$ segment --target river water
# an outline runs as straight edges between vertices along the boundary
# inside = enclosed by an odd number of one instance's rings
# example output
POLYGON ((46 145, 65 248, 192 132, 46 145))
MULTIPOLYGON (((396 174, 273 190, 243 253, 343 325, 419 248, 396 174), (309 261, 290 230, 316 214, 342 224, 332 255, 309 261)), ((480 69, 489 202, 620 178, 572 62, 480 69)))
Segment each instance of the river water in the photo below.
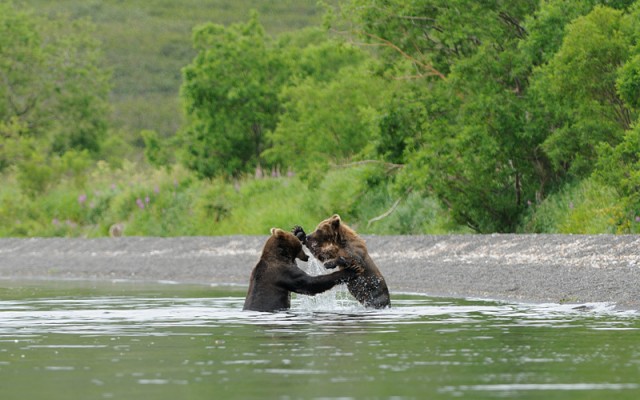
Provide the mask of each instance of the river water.
POLYGON ((576 305, 528 305, 392 294, 393 308, 385 310, 365 310, 340 289, 315 298, 295 298, 290 312, 264 313, 241 311, 246 289, 235 287, 159 283, 58 281, 54 282, 33 282, 0 281, 0 384, 3 399, 320 399, 635 399, 640 398, 640 317, 637 313, 614 311, 602 303, 575 309, 576 305))

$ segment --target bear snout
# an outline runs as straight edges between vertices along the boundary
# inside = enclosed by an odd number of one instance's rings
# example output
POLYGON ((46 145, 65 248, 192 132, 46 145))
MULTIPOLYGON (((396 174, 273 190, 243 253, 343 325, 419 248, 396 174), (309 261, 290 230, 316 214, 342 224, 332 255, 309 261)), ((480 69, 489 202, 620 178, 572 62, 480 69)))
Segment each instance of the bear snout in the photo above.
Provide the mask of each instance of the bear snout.
POLYGON ((305 239, 305 244, 308 248, 317 247, 317 241, 313 234, 309 234, 311 235, 307 235, 305 239))
POLYGON ((309 258, 307 254, 301 249, 297 256, 300 260, 305 261, 305 262, 309 260, 309 258))

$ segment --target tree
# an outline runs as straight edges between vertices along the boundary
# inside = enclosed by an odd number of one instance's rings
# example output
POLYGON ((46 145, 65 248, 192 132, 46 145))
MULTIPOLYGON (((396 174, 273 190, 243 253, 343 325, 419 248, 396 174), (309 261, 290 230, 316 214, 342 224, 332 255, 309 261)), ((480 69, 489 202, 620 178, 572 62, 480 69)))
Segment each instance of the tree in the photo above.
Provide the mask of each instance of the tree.
POLYGON ((434 195, 449 208, 456 220, 480 232, 513 231, 529 206, 538 202, 570 176, 586 177, 596 161, 595 149, 600 142, 617 143, 636 116, 623 99, 634 102, 636 66, 628 63, 624 75, 618 75, 618 68, 628 57, 634 38, 623 15, 632 0, 606 1, 611 7, 594 6, 604 1, 580 2, 565 0, 510 2, 498 1, 476 2, 470 0, 409 2, 398 0, 375 2, 352 0, 347 15, 354 24, 353 31, 368 43, 377 47, 385 66, 385 75, 410 82, 405 89, 418 94, 397 96, 407 100, 406 104, 390 103, 379 126, 381 140, 376 148, 379 156, 406 163, 398 180, 402 186, 434 195), (413 123, 408 123, 407 115, 417 116, 413 123))
POLYGON ((391 102, 379 124, 380 139, 376 147, 379 156, 406 164, 399 178, 401 186, 434 195, 449 208, 456 221, 463 223, 478 231, 511 231, 515 229, 519 215, 539 185, 532 162, 536 142, 524 136, 525 114, 526 69, 517 56, 517 43, 528 34, 522 21, 535 7, 534 2, 503 2, 443 1, 435 0, 426 2, 391 1, 373 6, 361 1, 352 2, 360 24, 357 30, 371 43, 382 47, 385 60, 392 60, 386 76, 407 81, 405 88, 414 95, 400 95, 407 103, 391 102), (394 130, 404 130, 394 142, 394 130), (407 117, 414 115, 419 125, 407 117))
POLYGON ((640 48, 637 44, 640 37, 640 1, 623 17, 621 24, 625 27, 625 37, 630 45, 630 54, 626 61, 617 70, 617 78, 615 83, 618 95, 623 102, 633 121, 631 128, 625 131, 621 140, 617 143, 606 141, 596 144, 597 161, 594 171, 595 177, 604 183, 616 189, 626 213, 617 223, 620 231, 637 233, 640 220, 640 122, 638 118, 640 107, 640 48))
POLYGON ((375 134, 375 126, 374 119, 381 101, 387 92, 385 81, 371 74, 366 60, 367 56, 362 50, 341 42, 331 40, 319 45, 310 45, 302 50, 298 63, 294 69, 297 73, 288 85, 284 87, 280 95, 283 112, 277 126, 269 135, 270 147, 262 154, 269 163, 303 172, 310 171, 322 171, 330 164, 336 164, 353 157, 364 149, 375 134), (327 68, 318 68, 325 64, 327 68))
POLYGON ((254 169, 260 161, 260 155, 265 148, 265 133, 275 127, 279 112, 278 92, 289 75, 284 62, 272 46, 254 11, 249 22, 228 27, 214 24, 206 24, 195 29, 193 36, 194 46, 198 53, 192 63, 183 69, 184 82, 181 88, 181 96, 187 120, 181 135, 184 146, 183 160, 187 166, 201 176, 209 178, 221 174, 236 175, 254 169))
POLYGON ((517 79, 512 51, 497 51, 491 46, 483 46, 474 56, 459 62, 452 69, 447 81, 433 86, 426 100, 427 117, 422 126, 421 137, 406 153, 407 164, 401 173, 400 179, 404 186, 425 190, 437 196, 450 210, 455 220, 466 225, 479 232, 507 232, 515 230, 520 214, 534 198, 542 183, 536 172, 536 138, 528 137, 524 128, 526 124, 526 99, 517 79))
POLYGON ((484 1, 480 2, 471 0, 439 0, 417 1, 393 0, 371 2, 367 0, 352 0, 346 8, 345 16, 355 26, 353 30, 369 43, 379 47, 383 58, 394 65, 401 59, 410 62, 413 68, 410 76, 416 77, 442 79, 446 77, 457 60, 473 55, 482 44, 498 44, 502 41, 522 36, 526 33, 521 23, 523 17, 532 11, 538 4, 537 0, 506 2, 499 0, 484 1))
POLYGON ((548 136, 542 145, 557 170, 569 173, 575 177, 584 177, 590 174, 597 158, 596 147, 601 142, 615 144, 620 141, 625 130, 629 129, 633 119, 631 111, 618 94, 616 84, 619 66, 628 58, 631 47, 630 37, 625 32, 625 20, 621 11, 597 5, 589 14, 576 19, 567 26, 566 34, 558 51, 549 62, 538 70, 532 80, 532 92, 545 107, 537 118, 546 121, 548 136))
POLYGON ((59 155, 69 150, 89 150, 95 157, 99 154, 101 142, 104 138, 107 127, 106 120, 108 111, 107 100, 109 89, 109 74, 100 67, 101 59, 97 41, 91 37, 92 27, 87 21, 61 19, 56 21, 36 17, 27 12, 19 10, 10 3, 2 3, 0 7, 0 85, 0 120, 7 125, 17 119, 25 127, 13 140, 28 136, 40 141, 44 148, 59 155))
MULTIPOLYGON (((602 182, 615 188, 620 196, 626 212, 621 221, 617 222, 622 231, 629 232, 632 226, 636 226, 640 217, 640 125, 636 125, 633 129, 626 132, 621 142, 615 147, 607 143, 601 143, 598 147, 598 161, 593 174, 602 182)), ((637 228, 633 232, 638 232, 637 228)))

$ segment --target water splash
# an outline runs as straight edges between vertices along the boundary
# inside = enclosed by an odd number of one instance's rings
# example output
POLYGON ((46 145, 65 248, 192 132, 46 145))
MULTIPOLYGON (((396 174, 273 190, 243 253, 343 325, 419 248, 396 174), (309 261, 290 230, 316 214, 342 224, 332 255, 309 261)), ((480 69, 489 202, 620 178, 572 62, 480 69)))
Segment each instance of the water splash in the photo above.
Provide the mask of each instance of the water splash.
MULTIPOLYGON (((292 308, 298 311, 319 312, 337 312, 364 309, 351 295, 344 284, 340 284, 332 289, 314 296, 300 295, 296 295, 292 303, 292 308)), ((335 271, 324 268, 323 263, 309 254, 309 259, 305 266, 301 266, 307 273, 314 276, 328 274, 335 271)))

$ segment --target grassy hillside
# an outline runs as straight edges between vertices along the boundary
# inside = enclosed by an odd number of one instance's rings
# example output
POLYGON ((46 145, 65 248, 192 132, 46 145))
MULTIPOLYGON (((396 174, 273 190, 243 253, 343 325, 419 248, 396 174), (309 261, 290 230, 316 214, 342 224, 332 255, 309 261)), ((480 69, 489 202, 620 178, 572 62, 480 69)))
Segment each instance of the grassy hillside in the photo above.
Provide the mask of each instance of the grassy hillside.
POLYGON ((165 136, 174 133, 179 126, 181 115, 178 102, 178 92, 181 81, 181 68, 188 64, 195 54, 191 45, 191 31, 194 26, 207 22, 226 24, 247 20, 252 9, 257 10, 268 33, 272 35, 319 23, 322 17, 322 11, 316 4, 316 0, 279 0, 275 1, 253 0, 88 0, 24 0, 23 4, 27 5, 43 15, 67 14, 75 18, 88 18, 97 26, 96 36, 102 41, 105 60, 113 75, 112 103, 113 107, 113 126, 139 141, 138 132, 143 129, 152 129, 165 136))

